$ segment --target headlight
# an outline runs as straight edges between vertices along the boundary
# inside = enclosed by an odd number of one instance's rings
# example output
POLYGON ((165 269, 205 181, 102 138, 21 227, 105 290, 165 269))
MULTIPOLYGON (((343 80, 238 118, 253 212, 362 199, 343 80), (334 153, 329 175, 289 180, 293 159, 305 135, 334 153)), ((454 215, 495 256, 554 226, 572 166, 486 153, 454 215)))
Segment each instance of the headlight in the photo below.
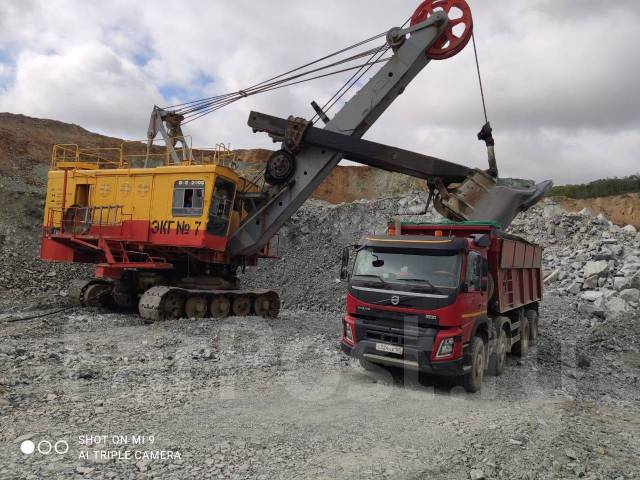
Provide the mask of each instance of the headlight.
POLYGON ((352 332, 350 325, 346 322, 343 322, 343 329, 345 338, 350 341, 353 341, 353 337, 352 332))
POLYGON ((453 354, 455 339, 452 337, 443 339, 441 343, 437 353, 436 358, 440 358, 449 356, 453 354))

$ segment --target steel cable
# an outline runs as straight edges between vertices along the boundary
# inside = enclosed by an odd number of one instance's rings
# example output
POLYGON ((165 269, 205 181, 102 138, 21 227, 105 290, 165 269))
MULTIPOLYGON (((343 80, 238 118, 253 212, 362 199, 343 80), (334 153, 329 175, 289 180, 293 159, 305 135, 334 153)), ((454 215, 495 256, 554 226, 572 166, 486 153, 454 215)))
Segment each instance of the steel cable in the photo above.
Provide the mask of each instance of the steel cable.
POLYGON ((205 102, 193 107, 183 110, 176 111, 176 113, 182 114, 187 118, 191 115, 198 112, 212 107, 218 105, 226 105, 234 101, 272 89, 271 87, 277 86, 308 75, 353 61, 366 56, 372 53, 376 53, 383 49, 383 45, 338 61, 327 65, 310 70, 269 83, 262 82, 261 86, 252 87, 235 93, 224 96, 218 99, 205 102))
POLYGON ((373 49, 369 51, 329 65, 292 77, 286 78, 281 78, 323 61, 336 56, 382 37, 386 35, 386 32, 374 36, 337 51, 276 76, 270 78, 245 89, 229 93, 197 100, 169 106, 164 108, 179 114, 187 113, 205 109, 210 107, 212 103, 225 103, 232 98, 236 99, 243 98, 250 92, 259 89, 259 94, 263 90, 260 88, 271 82, 279 83, 285 82, 297 77, 302 76, 346 62, 369 54, 373 49))

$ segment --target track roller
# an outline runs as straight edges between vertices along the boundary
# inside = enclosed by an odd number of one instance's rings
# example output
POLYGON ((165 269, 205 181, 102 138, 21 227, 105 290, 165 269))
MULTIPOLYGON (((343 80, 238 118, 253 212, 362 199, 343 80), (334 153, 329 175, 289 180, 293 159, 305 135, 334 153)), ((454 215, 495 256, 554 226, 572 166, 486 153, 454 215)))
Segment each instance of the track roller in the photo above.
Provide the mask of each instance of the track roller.
POLYGON ((242 295, 238 295, 233 299, 232 304, 232 311, 235 316, 248 316, 251 312, 251 301, 249 296, 242 295))
POLYGON ((185 303, 185 314, 187 318, 203 318, 207 316, 208 306, 208 302, 206 296, 195 295, 188 298, 185 303))
POLYGON ((157 321, 187 317, 188 318, 204 318, 208 316, 215 319, 225 318, 230 315, 239 316, 248 316, 254 313, 265 318, 276 318, 280 309, 280 302, 278 294, 274 291, 268 290, 194 290, 171 286, 155 286, 145 291, 141 297, 138 305, 140 314, 146 323, 152 323, 157 321))
POLYGON ((254 300, 253 305, 255 315, 261 316, 267 318, 277 318, 280 308, 280 303, 278 295, 273 292, 265 294, 257 295, 254 300))
POLYGON ((210 313, 212 318, 224 318, 228 316, 230 312, 231 307, 231 303, 228 297, 224 295, 218 295, 214 296, 210 303, 210 313))
POLYGON ((185 299, 183 295, 178 291, 172 290, 163 298, 161 305, 161 315, 166 319, 175 319, 183 317, 185 312, 185 299))

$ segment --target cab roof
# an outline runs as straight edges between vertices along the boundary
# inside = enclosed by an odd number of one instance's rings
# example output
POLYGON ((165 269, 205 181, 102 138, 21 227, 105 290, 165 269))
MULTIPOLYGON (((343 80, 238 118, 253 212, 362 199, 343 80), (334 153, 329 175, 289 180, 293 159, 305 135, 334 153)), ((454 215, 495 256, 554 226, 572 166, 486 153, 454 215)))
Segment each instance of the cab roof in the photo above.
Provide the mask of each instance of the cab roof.
POLYGON ((397 236, 367 235, 361 239, 360 245, 364 247, 383 248, 388 248, 392 249, 397 248, 413 249, 432 250, 439 250, 460 251, 468 249, 468 243, 465 238, 457 237, 441 237, 421 235, 405 235, 397 236))

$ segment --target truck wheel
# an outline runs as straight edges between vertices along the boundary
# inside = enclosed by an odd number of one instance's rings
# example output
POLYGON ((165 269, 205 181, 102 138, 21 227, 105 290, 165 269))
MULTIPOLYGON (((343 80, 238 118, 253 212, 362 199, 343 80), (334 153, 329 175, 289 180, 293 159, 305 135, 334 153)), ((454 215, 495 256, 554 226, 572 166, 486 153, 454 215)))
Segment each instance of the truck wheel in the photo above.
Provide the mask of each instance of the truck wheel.
POLYGON ((474 393, 480 390, 482 382, 485 366, 485 348, 484 341, 479 337, 474 337, 471 348, 471 371, 463 376, 463 385, 465 390, 470 393, 474 393))
POLYGON ((530 332, 528 319, 522 318, 520 322, 520 340, 514 344, 513 349, 513 353, 519 357, 523 357, 527 354, 529 347, 530 332))
POLYGON ((526 313, 529 322, 530 330, 530 337, 529 335, 531 345, 535 345, 537 341, 538 335, 538 313, 534 310, 528 310, 526 313))
POLYGON ((507 344, 508 340, 505 330, 501 329, 497 341, 495 356, 494 354, 489 366, 489 374, 496 376, 498 376, 503 373, 506 362, 506 356, 508 348, 507 344))

